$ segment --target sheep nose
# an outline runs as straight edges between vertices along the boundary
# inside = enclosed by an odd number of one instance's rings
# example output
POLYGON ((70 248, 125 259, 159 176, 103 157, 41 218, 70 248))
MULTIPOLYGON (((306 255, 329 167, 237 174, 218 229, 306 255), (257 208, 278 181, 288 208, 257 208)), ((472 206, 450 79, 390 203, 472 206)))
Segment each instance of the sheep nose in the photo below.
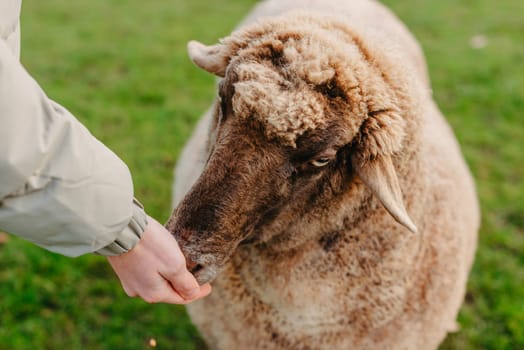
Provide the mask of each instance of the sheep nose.
POLYGON ((189 258, 186 258, 186 264, 188 271, 194 275, 204 267, 200 264, 196 262, 195 262, 189 258))
POLYGON ((215 279, 217 272, 217 267, 212 265, 206 266, 200 264, 188 259, 186 264, 189 271, 195 278, 200 285, 210 282, 215 279))

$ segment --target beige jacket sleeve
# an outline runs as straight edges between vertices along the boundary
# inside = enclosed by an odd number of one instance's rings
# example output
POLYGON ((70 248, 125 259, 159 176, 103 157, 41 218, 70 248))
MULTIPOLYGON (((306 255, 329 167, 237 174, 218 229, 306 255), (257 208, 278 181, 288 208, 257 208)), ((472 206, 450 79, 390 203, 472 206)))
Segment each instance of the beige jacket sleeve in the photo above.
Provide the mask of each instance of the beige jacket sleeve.
POLYGON ((146 225, 146 216, 142 207, 133 198, 133 186, 129 170, 119 158, 100 142, 64 108, 49 99, 22 66, 4 41, 0 39, 0 229, 22 237, 48 250, 71 256, 92 252, 104 255, 116 255, 128 251, 137 243, 146 225))

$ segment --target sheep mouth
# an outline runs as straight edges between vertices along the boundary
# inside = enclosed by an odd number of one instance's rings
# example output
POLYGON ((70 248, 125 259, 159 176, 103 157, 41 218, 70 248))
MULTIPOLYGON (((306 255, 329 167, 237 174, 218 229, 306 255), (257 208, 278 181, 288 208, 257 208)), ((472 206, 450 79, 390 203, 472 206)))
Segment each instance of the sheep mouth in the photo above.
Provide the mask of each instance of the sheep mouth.
POLYGON ((211 282, 216 278, 218 271, 218 265, 211 260, 209 256, 199 256, 199 259, 193 259, 186 255, 186 265, 187 269, 195 278, 200 285, 202 285, 211 282))
POLYGON ((212 265, 208 266, 204 266, 200 264, 198 264, 189 270, 193 275, 199 284, 201 285, 212 282, 216 277, 218 272, 216 267, 212 265))
POLYGON ((234 243, 234 248, 228 249, 224 248, 224 245, 219 246, 219 244, 213 243, 203 244, 206 242, 188 243, 181 238, 179 241, 180 248, 184 256, 185 256, 186 268, 195 278, 200 285, 201 285, 214 281, 221 270, 228 262, 238 243, 234 243))
POLYGON ((251 244, 257 241, 257 237, 252 233, 241 241, 237 241, 233 243, 233 247, 229 250, 219 252, 205 253, 200 250, 197 252, 189 246, 181 244, 181 248, 186 258, 187 269, 195 278, 200 285, 211 282, 213 282, 221 270, 228 262, 238 246, 245 244, 251 244))

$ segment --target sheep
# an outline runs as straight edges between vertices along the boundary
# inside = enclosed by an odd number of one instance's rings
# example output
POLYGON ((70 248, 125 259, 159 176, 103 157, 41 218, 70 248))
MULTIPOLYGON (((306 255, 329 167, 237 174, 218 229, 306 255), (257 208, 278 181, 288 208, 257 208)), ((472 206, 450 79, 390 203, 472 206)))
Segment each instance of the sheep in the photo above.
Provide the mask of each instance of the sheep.
POLYGON ((177 239, 199 284, 213 281, 213 294, 188 306, 188 313, 211 349, 435 349, 448 332, 456 330, 456 317, 464 296, 467 277, 473 261, 479 223, 479 212, 474 183, 454 136, 432 98, 422 50, 403 24, 387 8, 371 0, 269 0, 259 3, 237 31, 211 47, 193 41, 188 44, 189 57, 197 66, 219 77, 218 97, 196 128, 177 165, 174 203, 176 207, 166 226, 177 239))

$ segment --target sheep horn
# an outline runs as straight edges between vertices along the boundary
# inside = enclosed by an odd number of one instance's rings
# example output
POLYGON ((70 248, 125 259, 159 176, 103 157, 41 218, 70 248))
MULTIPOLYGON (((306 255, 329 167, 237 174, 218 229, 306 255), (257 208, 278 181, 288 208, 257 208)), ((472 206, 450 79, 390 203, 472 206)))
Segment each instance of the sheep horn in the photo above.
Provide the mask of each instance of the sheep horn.
POLYGON ((417 228, 407 213, 402 199, 402 195, 399 183, 390 155, 381 155, 374 159, 366 161, 359 160, 357 157, 352 157, 352 162, 357 174, 379 199, 387 210, 393 217, 398 222, 407 228, 413 233, 417 233, 417 228))
POLYGON ((216 75, 220 77, 224 77, 229 58, 227 47, 223 44, 219 44, 207 46, 197 41, 190 41, 187 45, 188 53, 190 58, 194 64, 208 72, 216 75))

